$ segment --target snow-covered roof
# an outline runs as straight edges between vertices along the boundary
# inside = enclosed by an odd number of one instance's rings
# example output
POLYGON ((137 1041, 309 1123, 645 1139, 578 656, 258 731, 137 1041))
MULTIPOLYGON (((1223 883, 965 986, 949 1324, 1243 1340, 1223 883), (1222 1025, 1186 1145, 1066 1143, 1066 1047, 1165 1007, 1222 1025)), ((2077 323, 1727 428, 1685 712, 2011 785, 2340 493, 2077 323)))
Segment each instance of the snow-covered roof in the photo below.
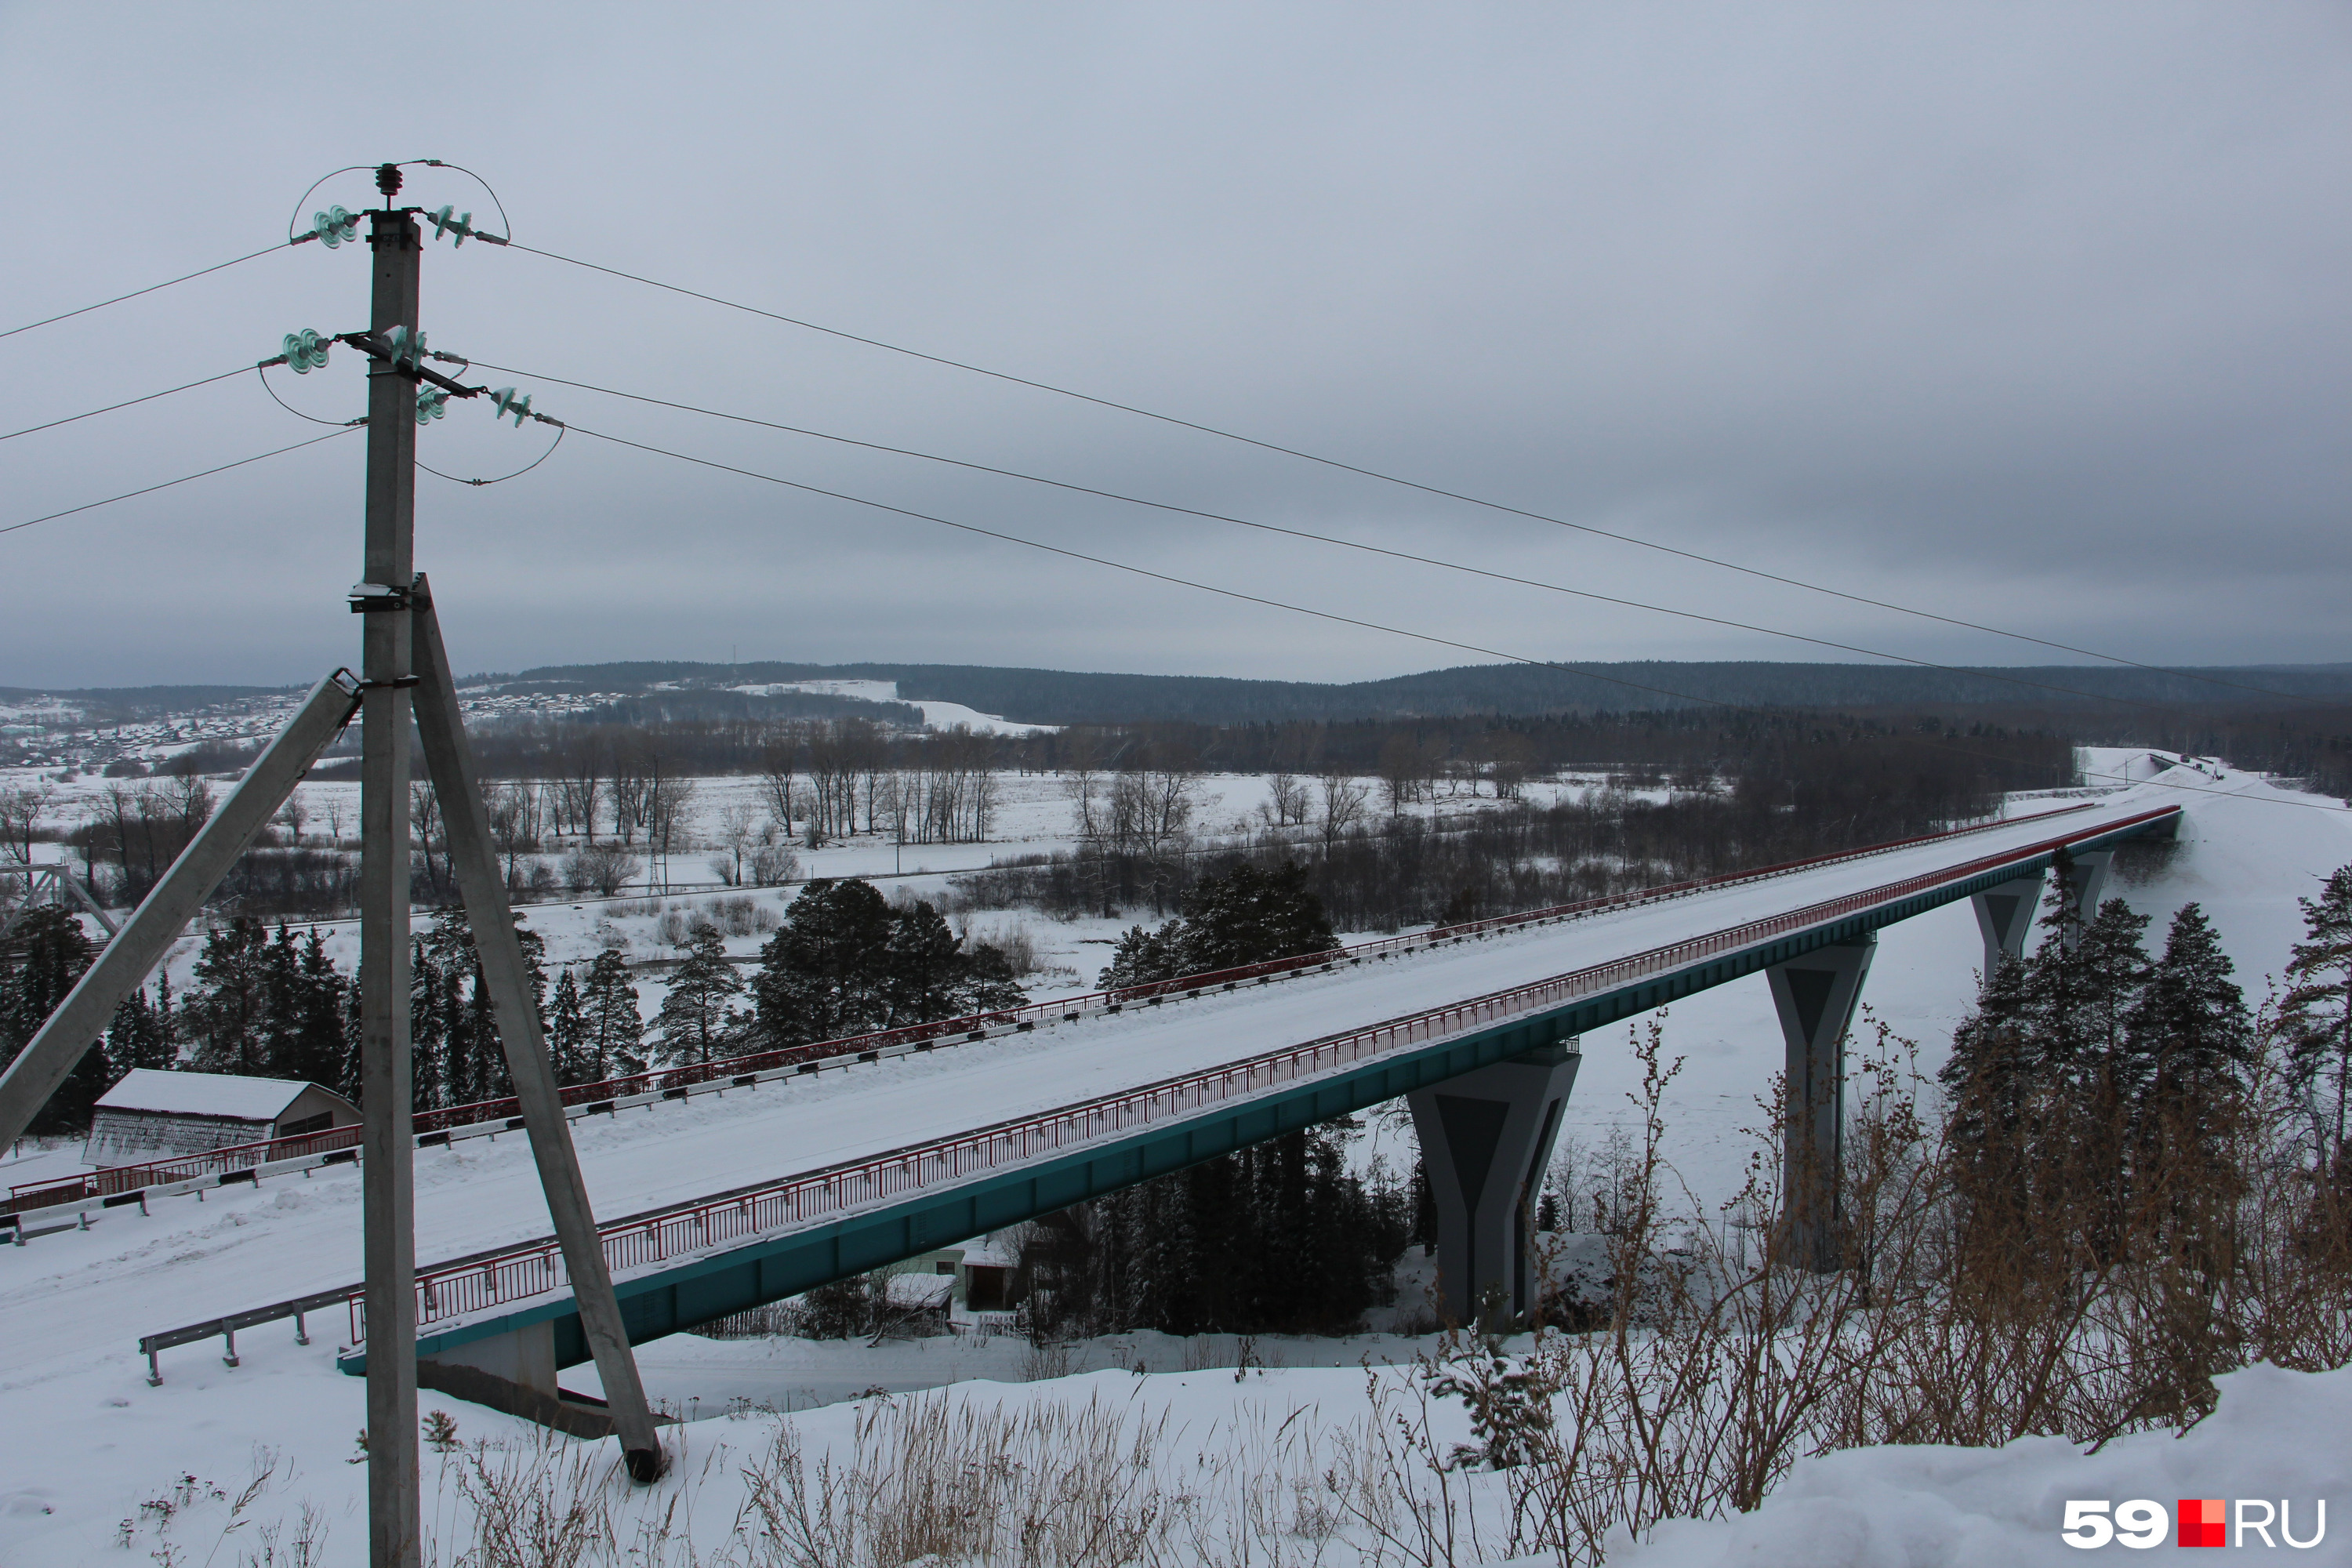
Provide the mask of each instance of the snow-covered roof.
POLYGON ((311 1085, 302 1081, 173 1070, 134 1068, 96 1101, 97 1109, 148 1111, 262 1122, 272 1121, 311 1085))

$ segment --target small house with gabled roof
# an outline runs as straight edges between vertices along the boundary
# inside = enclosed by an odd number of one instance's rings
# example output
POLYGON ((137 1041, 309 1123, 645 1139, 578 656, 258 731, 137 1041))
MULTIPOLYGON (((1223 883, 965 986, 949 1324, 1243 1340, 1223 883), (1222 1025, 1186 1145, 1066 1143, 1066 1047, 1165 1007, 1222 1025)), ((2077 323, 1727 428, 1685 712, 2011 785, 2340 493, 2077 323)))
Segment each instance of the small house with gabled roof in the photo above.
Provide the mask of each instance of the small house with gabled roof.
POLYGON ((360 1110, 342 1096, 308 1081, 135 1068, 95 1102, 92 1128, 82 1158, 91 1166, 114 1166, 194 1155, 226 1146, 326 1131, 361 1121, 360 1110))

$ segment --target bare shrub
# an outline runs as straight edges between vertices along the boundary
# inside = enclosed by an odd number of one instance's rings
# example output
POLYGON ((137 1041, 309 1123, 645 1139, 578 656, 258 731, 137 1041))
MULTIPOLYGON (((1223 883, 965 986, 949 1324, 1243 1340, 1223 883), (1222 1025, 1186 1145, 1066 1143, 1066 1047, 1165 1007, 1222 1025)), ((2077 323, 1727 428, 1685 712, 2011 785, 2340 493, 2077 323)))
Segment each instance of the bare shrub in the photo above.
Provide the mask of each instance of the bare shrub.
POLYGON ((584 846, 565 858, 564 875, 567 885, 576 891, 590 891, 610 897, 644 871, 643 862, 624 848, 608 846, 584 846))
POLYGON ((471 1536, 454 1561, 461 1568, 579 1568, 579 1564, 606 1561, 616 1531, 610 1500, 612 1460, 593 1447, 569 1442, 549 1430, 538 1429, 520 1443, 494 1448, 478 1443, 454 1464, 457 1495, 471 1511, 471 1536))
POLYGON ((746 1473, 751 1495, 744 1512, 774 1561, 799 1568, 895 1568, 922 1560, 944 1563, 1130 1563, 1143 1561, 1164 1530, 1154 1465, 1165 1437, 1165 1418, 1133 1417, 1093 1399, 1082 1406, 1035 1404, 1009 1411, 937 1396, 879 1400, 859 1413, 852 1454, 838 1463, 830 1454, 809 1466, 794 1425, 782 1423, 769 1454, 746 1473))
POLYGON ((761 929, 757 923, 757 916, 765 911, 748 895, 712 897, 703 904, 702 909, 709 922, 730 936, 745 936, 761 929))
POLYGON ((774 886, 797 879, 801 869, 799 857, 789 846, 779 843, 762 843, 753 849, 748 858, 750 879, 758 886, 774 886))

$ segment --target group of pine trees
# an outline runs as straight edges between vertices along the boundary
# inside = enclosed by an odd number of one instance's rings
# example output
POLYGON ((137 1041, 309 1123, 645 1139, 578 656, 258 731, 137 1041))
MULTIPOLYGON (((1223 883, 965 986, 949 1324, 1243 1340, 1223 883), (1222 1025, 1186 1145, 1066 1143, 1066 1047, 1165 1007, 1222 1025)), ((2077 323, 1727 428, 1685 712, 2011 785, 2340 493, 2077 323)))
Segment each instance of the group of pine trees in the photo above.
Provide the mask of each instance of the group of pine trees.
MULTIPOLYGON (((1353 1122, 1343 1121, 1291 1132, 1048 1216, 1032 1226, 1019 1262, 1034 1331, 1048 1337, 1155 1329, 1172 1333, 1338 1331, 1388 1298, 1394 1264, 1412 1237, 1412 1202, 1404 1184, 1370 1181, 1349 1169, 1345 1149, 1353 1122)), ((1296 863, 1265 869, 1245 862, 1197 880, 1175 918, 1153 931, 1137 927, 1123 937, 1099 983, 1109 988, 1329 951, 1337 945, 1331 923, 1296 863)))
POLYGON ((2285 966, 2289 986, 2267 1021, 2252 1014, 2210 921, 2194 902, 2174 915, 2161 952, 2151 956, 2143 942, 2149 921, 2116 898, 2085 911, 2066 893, 2042 922, 2042 941, 2024 961, 2004 961, 1986 981, 1977 1012, 1959 1027, 1942 1076, 1957 1185, 1967 1228, 1982 1237, 2033 1235, 2056 1256, 2113 1260, 2150 1246, 2210 1251, 2234 1194, 2232 1140, 2242 1131, 2256 1075, 2274 1071, 2307 1126, 2304 1156, 2319 1177, 2343 1186, 2352 1154, 2346 1119, 2352 1101, 2352 866, 2332 874, 2317 899, 2302 899, 2307 931, 2285 966))
MULTIPOLYGON (((705 923, 688 931, 660 1007, 647 1021, 627 963, 614 951, 548 981, 542 937, 518 922, 525 966, 559 1084, 579 1085, 761 1050, 1018 1005, 1024 999, 1004 953, 985 942, 966 947, 931 903, 890 904, 866 881, 814 881, 795 900, 748 984, 726 954, 720 932, 705 923)), ((88 1125, 93 1100, 132 1068, 168 1068, 314 1081, 359 1099, 357 985, 333 963, 320 934, 241 916, 206 931, 190 987, 175 996, 167 974, 122 1003, 105 1036, 45 1110, 36 1131, 64 1131, 88 1125)), ((513 1090, 489 995, 464 912, 444 908, 413 939, 410 1013, 414 1106, 419 1112, 505 1097, 513 1090)), ((15 1058, 100 951, 76 917, 61 909, 32 910, 11 934, 11 960, 0 972, 0 1062, 15 1058)))

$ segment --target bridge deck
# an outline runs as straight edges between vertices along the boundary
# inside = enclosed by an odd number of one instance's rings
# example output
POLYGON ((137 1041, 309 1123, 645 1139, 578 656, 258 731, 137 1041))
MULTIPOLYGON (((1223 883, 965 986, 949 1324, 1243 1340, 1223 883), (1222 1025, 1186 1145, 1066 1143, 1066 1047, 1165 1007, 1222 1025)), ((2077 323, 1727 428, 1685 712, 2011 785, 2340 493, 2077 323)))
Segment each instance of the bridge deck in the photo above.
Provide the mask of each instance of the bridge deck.
MULTIPOLYGON (((2063 836, 2087 837, 2167 801, 2131 790, 2062 817, 2022 821, 1766 879, 1270 985, 1066 1025, 1023 1036, 572 1124, 597 1213, 611 1219, 965 1131, 1573 970, 2063 836)), ((126 1345, 158 1329, 348 1284, 359 1275, 359 1183, 348 1168, 263 1183, 255 1190, 160 1204, 152 1219, 124 1218, 0 1257, 0 1310, 10 1322, 18 1362, 126 1345)), ((416 1163, 418 1258, 426 1263, 543 1237, 548 1221, 520 1133, 421 1152, 416 1163)), ((320 1321, 319 1335, 341 1338, 343 1323, 320 1321)))

